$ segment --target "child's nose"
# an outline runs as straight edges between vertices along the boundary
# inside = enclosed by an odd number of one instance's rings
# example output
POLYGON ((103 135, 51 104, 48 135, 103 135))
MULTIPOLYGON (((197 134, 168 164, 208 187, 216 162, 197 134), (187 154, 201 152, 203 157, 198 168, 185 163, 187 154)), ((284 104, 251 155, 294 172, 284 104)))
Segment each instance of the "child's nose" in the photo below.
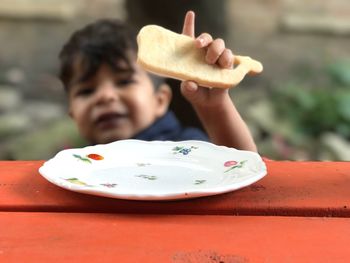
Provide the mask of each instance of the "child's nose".
POLYGON ((98 102, 104 103, 112 101, 119 100, 120 96, 118 91, 114 85, 115 84, 109 83, 105 83, 107 84, 100 85, 100 86, 98 89, 98 94, 97 99, 98 97, 98 102))

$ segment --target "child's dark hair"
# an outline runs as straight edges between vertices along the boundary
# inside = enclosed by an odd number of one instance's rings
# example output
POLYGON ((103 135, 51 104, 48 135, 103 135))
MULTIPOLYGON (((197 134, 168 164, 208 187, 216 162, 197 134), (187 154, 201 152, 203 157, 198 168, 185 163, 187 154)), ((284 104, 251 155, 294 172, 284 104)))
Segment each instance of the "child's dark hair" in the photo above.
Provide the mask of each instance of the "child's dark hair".
MULTIPOLYGON (((136 56, 137 52, 136 32, 130 27, 123 22, 115 19, 102 19, 88 25, 74 33, 63 47, 59 55, 61 63, 59 76, 63 84, 66 91, 68 91, 71 84, 76 81, 86 81, 97 72, 102 64, 108 65, 111 69, 119 72, 124 71, 135 71, 131 62, 134 58, 131 56, 136 56), (77 80, 76 76, 77 72, 79 75, 77 80)), ((150 76, 156 89, 165 80, 152 75, 150 76)))

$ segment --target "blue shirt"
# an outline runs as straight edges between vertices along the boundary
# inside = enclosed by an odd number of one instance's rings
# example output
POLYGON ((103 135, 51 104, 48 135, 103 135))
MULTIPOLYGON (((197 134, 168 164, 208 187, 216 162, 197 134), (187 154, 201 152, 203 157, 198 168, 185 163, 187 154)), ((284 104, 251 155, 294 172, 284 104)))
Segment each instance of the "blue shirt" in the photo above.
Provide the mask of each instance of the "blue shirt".
POLYGON ((197 128, 191 127, 183 127, 175 116, 172 111, 168 111, 164 116, 155 121, 152 125, 133 137, 133 139, 136 139, 148 141, 158 140, 163 141, 169 140, 172 141, 195 140, 205 141, 209 141, 208 136, 204 132, 197 128))

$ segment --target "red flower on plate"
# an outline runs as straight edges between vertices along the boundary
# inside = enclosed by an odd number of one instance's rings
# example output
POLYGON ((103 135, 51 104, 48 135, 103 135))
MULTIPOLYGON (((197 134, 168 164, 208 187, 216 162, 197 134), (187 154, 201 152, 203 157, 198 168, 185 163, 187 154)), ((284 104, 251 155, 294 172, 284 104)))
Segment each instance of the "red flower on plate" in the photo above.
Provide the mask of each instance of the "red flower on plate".
POLYGON ((238 164, 238 162, 233 160, 229 160, 231 161, 226 161, 224 164, 225 167, 230 167, 238 164))
POLYGON ((103 160, 104 158, 104 157, 98 154, 93 154, 95 153, 91 154, 88 154, 87 157, 94 160, 98 161, 99 160, 103 160))

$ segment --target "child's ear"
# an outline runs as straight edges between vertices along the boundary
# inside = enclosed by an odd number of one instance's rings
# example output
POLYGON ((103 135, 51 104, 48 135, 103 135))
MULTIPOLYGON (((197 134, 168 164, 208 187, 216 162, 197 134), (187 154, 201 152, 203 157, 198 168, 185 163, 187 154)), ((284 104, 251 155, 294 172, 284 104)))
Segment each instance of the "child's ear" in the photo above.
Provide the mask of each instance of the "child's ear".
POLYGON ((157 109, 156 112, 158 117, 163 116, 167 111, 171 101, 172 97, 172 91, 169 85, 164 83, 162 84, 161 84, 156 92, 155 96, 156 96, 157 109))

